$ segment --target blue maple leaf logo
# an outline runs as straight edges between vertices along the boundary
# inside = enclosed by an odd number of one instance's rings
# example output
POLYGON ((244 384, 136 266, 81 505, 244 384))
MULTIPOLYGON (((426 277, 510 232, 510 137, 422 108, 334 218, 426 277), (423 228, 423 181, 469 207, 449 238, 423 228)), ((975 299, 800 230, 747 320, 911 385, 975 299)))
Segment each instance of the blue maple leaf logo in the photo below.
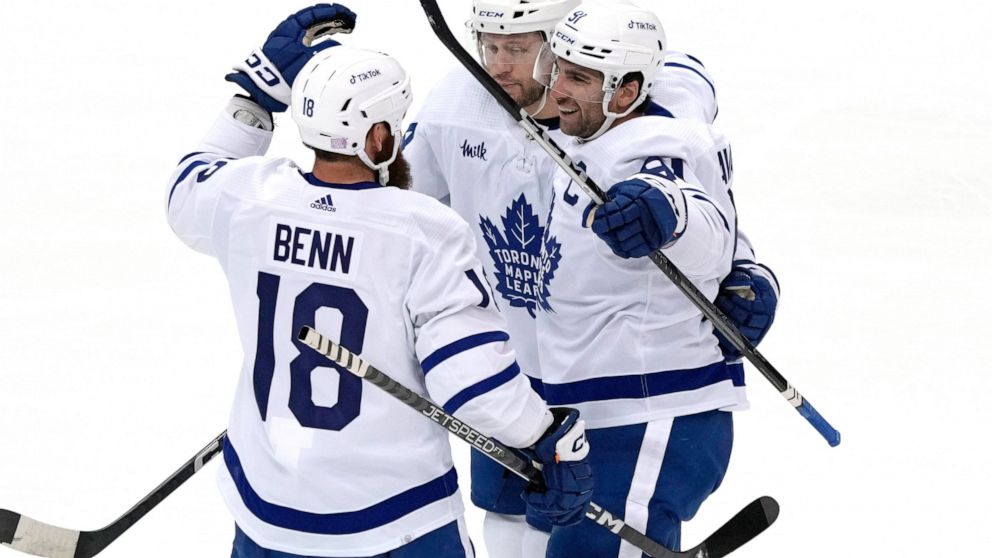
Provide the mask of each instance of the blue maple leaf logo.
POLYGON ((525 307, 533 318, 538 306, 546 310, 552 310, 547 300, 550 296, 545 282, 552 278, 560 257, 560 246, 552 237, 553 254, 548 254, 543 249, 548 243, 546 228, 542 226, 523 193, 507 209, 505 215, 501 216, 502 232, 489 218, 480 216, 480 227, 494 263, 497 292, 514 307, 525 307))

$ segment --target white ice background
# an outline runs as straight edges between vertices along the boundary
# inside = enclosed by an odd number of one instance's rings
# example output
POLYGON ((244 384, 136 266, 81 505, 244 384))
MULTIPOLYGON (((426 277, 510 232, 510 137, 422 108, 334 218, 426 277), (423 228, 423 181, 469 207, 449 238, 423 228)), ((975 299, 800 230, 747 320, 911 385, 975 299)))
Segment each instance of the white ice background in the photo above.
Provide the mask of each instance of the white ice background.
MULTIPOLYGON (((845 436, 841 447, 831 448, 749 367, 751 410, 737 415, 735 450, 725 483, 684 529, 684 542, 693 545, 757 495, 774 495, 783 509, 778 524, 737 553, 739 557, 984 555, 992 541, 986 508, 992 497, 988 401, 992 372, 983 348, 990 342, 992 218, 992 82, 989 7, 980 1, 909 2, 836 0, 832 2, 640 0, 660 13, 673 47, 700 57, 717 79, 721 111, 717 123, 733 140, 737 199, 742 223, 784 286, 776 324, 760 349, 845 436)), ((235 89, 221 76, 303 2, 150 2, 98 0, 0 3, 0 506, 70 529, 96 529, 115 519, 224 428, 241 358, 225 282, 217 263, 182 246, 166 225, 163 204, 167 178, 178 157, 191 150, 235 89)), ((213 485, 218 459, 103 553, 112 557, 228 557, 234 527, 213 485)), ((412 72, 417 108, 454 60, 436 41, 416 0, 364 0, 351 5, 359 14, 358 30, 345 41, 392 53, 412 72)), ((311 162, 288 116, 282 116, 271 152, 311 162)), ((469 12, 468 0, 446 0, 442 7, 458 30, 469 12)), ((468 515, 475 544, 483 557, 479 512, 468 515)), ((467 451, 457 444, 458 465, 467 465, 467 451)))

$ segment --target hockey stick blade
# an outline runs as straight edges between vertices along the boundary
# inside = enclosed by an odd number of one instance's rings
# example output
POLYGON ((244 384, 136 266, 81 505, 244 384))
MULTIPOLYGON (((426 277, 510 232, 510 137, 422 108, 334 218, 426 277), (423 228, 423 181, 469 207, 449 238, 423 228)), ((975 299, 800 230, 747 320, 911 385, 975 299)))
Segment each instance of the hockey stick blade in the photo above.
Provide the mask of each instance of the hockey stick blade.
MULTIPOLYGON (((341 367, 382 389, 428 419, 443 427, 456 437, 468 443, 483 454, 531 483, 542 484, 543 478, 534 466, 514 450, 487 436, 444 411, 440 406, 412 391, 345 348, 327 338, 309 326, 304 326, 298 334, 298 339, 341 367)), ((585 517, 654 558, 717 558, 728 554, 762 532, 778 517, 778 505, 771 497, 762 497, 746 507, 700 545, 687 552, 679 552, 666 548, 630 526, 595 503, 591 503, 585 517)))
POLYGON ((695 547, 680 554, 696 558, 719 558, 728 555, 763 532, 775 522, 779 514, 779 506, 776 500, 769 496, 764 496, 757 499, 741 510, 726 523, 714 532, 701 543, 695 547))
POLYGON ((103 550, 196 473, 208 462, 220 452, 227 433, 225 430, 157 487, 111 524, 95 531, 77 531, 50 525, 12 511, 0 509, 0 543, 25 553, 48 558, 91 558, 103 550))
MULTIPOLYGON (((588 196, 597 206, 605 203, 610 198, 584 170, 580 168, 535 120, 513 100, 472 56, 461 45, 448 27, 436 0, 419 0, 436 37, 492 96, 496 101, 588 196)), ((842 436, 819 413, 778 371, 737 328, 665 255, 661 250, 657 250, 648 257, 690 301, 754 366, 832 447, 839 445, 842 436)))

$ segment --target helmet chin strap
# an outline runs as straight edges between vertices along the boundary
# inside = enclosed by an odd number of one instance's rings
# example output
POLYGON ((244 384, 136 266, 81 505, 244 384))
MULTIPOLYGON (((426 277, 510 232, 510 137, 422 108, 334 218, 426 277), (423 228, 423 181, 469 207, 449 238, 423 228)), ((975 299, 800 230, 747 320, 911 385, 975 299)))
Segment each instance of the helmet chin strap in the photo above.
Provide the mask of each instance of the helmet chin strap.
POLYGON ((530 112, 530 115, 536 117, 536 115, 540 114, 545 107, 549 96, 549 88, 544 86, 544 91, 541 98, 540 104, 534 111, 530 112))
POLYGON ((616 91, 615 89, 607 90, 602 103, 602 108, 605 118, 604 122, 596 132, 586 138, 579 138, 576 140, 580 143, 591 141, 601 136, 610 129, 617 119, 627 116, 632 113, 635 108, 639 105, 642 100, 635 101, 623 113, 615 113, 609 110, 609 105, 616 91))
POLYGON ((584 138, 577 138, 577 143, 585 143, 594 140, 602 135, 611 128, 617 117, 617 116, 610 115, 613 113, 608 113, 603 123, 598 130, 588 137, 584 138))
POLYGON ((390 178, 389 171, 389 167, 397 157, 402 140, 402 134, 393 133, 393 147, 391 156, 384 162, 377 164, 373 163, 364 149, 359 150, 357 155, 362 162, 373 171, 377 172, 379 185, 387 186, 390 178))

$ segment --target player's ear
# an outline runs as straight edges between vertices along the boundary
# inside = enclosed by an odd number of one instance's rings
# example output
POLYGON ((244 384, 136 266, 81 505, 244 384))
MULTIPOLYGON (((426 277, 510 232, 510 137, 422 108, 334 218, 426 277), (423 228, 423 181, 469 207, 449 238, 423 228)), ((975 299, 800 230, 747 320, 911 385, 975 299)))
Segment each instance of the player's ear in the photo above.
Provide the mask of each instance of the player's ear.
POLYGON ((375 124, 370 128, 366 138, 366 152, 369 156, 371 160, 378 162, 382 153, 388 149, 391 153, 392 148, 390 144, 392 137, 389 125, 384 122, 380 122, 375 124))
POLYGON ((628 81, 617 88, 615 93, 609 104, 610 111, 623 114, 632 104, 636 102, 639 96, 641 84, 638 80, 634 79, 628 81))

